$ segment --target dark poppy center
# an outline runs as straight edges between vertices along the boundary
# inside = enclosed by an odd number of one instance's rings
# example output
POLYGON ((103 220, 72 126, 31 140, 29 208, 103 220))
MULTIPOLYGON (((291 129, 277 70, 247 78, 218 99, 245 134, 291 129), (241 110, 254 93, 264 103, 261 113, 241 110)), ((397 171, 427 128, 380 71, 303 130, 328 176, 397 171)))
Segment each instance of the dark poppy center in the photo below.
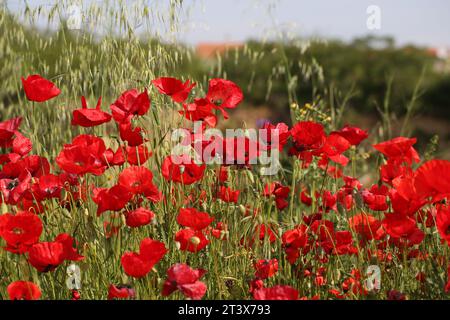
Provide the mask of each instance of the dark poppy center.
POLYGON ((16 227, 12 229, 12 233, 17 234, 15 235, 20 235, 24 233, 24 230, 20 228, 16 227))
POLYGON ((7 185, 7 189, 9 190, 12 190, 19 185, 19 181, 17 178, 13 180, 7 185))

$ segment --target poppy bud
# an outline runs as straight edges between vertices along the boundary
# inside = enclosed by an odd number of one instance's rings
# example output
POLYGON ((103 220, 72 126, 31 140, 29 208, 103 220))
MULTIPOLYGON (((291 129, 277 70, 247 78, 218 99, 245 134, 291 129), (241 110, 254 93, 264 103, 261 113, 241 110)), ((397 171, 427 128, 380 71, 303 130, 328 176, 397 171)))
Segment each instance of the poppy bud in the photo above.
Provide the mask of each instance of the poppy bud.
POLYGON ((258 215, 257 218, 259 223, 262 224, 263 222, 263 217, 260 215, 258 215))
POLYGON ((8 208, 6 204, 3 202, 1 205, 1 214, 4 214, 8 212, 8 208))
POLYGON ((337 205, 337 210, 339 214, 344 215, 346 210, 345 209, 343 205, 339 202, 337 202, 336 207, 337 205))
POLYGON ((242 215, 245 215, 247 210, 246 209, 244 205, 240 204, 239 207, 239 209, 242 215))
POLYGON ((190 242, 195 245, 199 245, 201 241, 198 237, 194 236, 195 237, 190 238, 190 242))
POLYGON ((362 196, 360 192, 356 190, 353 190, 353 196, 358 207, 364 207, 364 202, 362 196))
POLYGON ((246 173, 252 184, 252 185, 255 184, 255 180, 253 175, 251 171, 247 170, 246 169, 246 173))

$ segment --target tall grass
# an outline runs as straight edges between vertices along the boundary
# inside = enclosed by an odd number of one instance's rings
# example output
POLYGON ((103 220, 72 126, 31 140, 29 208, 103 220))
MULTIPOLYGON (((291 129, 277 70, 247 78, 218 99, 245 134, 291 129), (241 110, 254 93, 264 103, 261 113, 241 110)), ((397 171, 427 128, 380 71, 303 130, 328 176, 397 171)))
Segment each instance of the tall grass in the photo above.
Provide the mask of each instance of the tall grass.
MULTIPOLYGON (((47 210, 41 215, 45 226, 41 241, 52 240, 58 233, 65 232, 75 236, 86 259, 78 263, 82 272, 82 299, 105 299, 109 284, 130 283, 140 299, 161 299, 160 290, 167 268, 175 262, 185 262, 194 267, 209 270, 204 279, 208 286, 207 299, 249 299, 248 282, 254 275, 253 263, 254 259, 277 258, 280 262, 280 272, 265 285, 289 284, 309 298, 317 294, 324 299, 332 297, 327 290, 338 286, 354 267, 364 271, 371 262, 361 254, 353 256, 331 256, 326 269, 327 284, 321 288, 314 284, 314 277, 304 277, 305 268, 319 269, 313 253, 301 257, 298 263, 292 267, 285 259, 280 240, 281 234, 301 222, 303 217, 316 212, 317 204, 307 207, 300 201, 299 192, 306 185, 313 195, 318 190, 338 191, 339 182, 325 174, 314 163, 307 169, 302 168, 299 160, 281 159, 286 165, 277 177, 261 177, 256 169, 245 171, 232 170, 229 185, 242 191, 239 204, 229 204, 216 199, 216 167, 208 168, 200 186, 206 191, 208 201, 199 204, 199 187, 175 185, 164 180, 160 174, 161 160, 171 152, 167 134, 179 125, 180 119, 176 113, 177 108, 170 100, 158 95, 150 85, 151 80, 160 76, 188 77, 198 83, 194 93, 198 96, 204 93, 208 77, 226 77, 220 58, 200 75, 188 72, 190 63, 198 63, 191 50, 175 43, 181 17, 188 11, 182 1, 171 0, 166 7, 161 2, 143 3, 133 11, 133 22, 125 12, 126 2, 107 1, 101 7, 94 1, 85 11, 88 22, 104 21, 104 27, 96 33, 89 24, 79 31, 70 30, 65 26, 55 29, 35 30, 32 23, 46 18, 49 25, 57 24, 69 4, 65 0, 47 8, 47 14, 43 17, 44 6, 25 6, 18 12, 0 11, 0 43, 2 79, 0 114, 2 120, 19 115, 26 119, 21 131, 33 141, 33 153, 47 157, 56 170, 54 160, 64 143, 69 143, 77 134, 88 133, 103 137, 107 145, 116 149, 120 142, 113 126, 85 129, 70 126, 71 112, 80 106, 80 97, 85 95, 91 107, 102 95, 104 111, 124 90, 137 87, 140 91, 148 87, 152 100, 151 109, 140 124, 145 130, 153 155, 145 165, 154 173, 155 184, 169 198, 156 204, 148 202, 143 204, 156 213, 156 221, 151 226, 135 229, 121 228, 117 236, 106 238, 103 223, 122 224, 122 216, 115 214, 96 215, 96 206, 90 198, 80 204, 71 203, 71 210, 61 207, 57 201, 49 201, 47 210), (181 227, 175 222, 178 212, 187 194, 194 194, 194 200, 190 205, 210 213, 218 221, 227 222, 229 241, 211 241, 207 249, 197 254, 186 253, 177 249, 173 234, 181 227), (165 242, 170 251, 149 275, 139 280, 127 278, 120 264, 120 257, 126 250, 136 251, 144 236, 165 242), (40 105, 34 105, 26 101, 19 77, 35 73, 42 74, 56 83, 63 93, 58 98, 40 105), (266 182, 280 180, 291 188, 288 212, 278 212, 272 201, 261 196, 266 182), (252 248, 241 245, 241 239, 252 238, 254 228, 261 223, 273 225, 278 239, 274 245, 256 241, 252 248), (261 213, 256 217, 244 215, 246 205, 261 213)), ((272 54, 279 56, 279 64, 273 66, 273 77, 285 77, 292 122, 307 120, 320 121, 329 130, 335 130, 343 124, 344 108, 354 92, 342 93, 331 87, 325 92, 312 92, 309 106, 295 96, 296 88, 304 81, 320 81, 323 76, 320 65, 301 65, 303 74, 292 74, 290 69, 300 61, 288 61, 281 43, 272 54)), ((442 291, 446 271, 429 258, 422 263, 398 258, 394 255, 392 262, 382 265, 382 291, 368 298, 385 298, 386 289, 397 289, 418 298, 446 298, 442 291), (414 279, 419 270, 429 275, 429 280, 422 286, 414 279)), ((20 257, 0 249, 0 299, 7 299, 6 286, 13 280, 31 280, 40 286, 46 299, 67 299, 71 295, 65 284, 66 272, 65 265, 50 273, 39 274, 20 257)), ((376 172, 368 166, 366 146, 352 152, 353 165, 345 169, 345 174, 360 177, 368 173, 376 183, 376 172)), ((116 181, 120 169, 112 168, 102 177, 85 176, 83 183, 100 187, 111 187, 116 181)), ((449 259, 448 248, 440 245, 439 235, 430 232, 420 248, 449 259)), ((331 212, 328 217, 339 227, 347 228, 348 217, 361 212, 374 213, 362 206, 357 206, 350 211, 331 212)), ((244 47, 243 55, 250 58, 255 67, 253 78, 258 78, 257 66, 262 53, 244 47)), ((235 57, 237 65, 242 57, 237 51, 230 51, 235 57)), ((309 45, 299 42, 299 50, 306 52, 309 45)), ((17 208, 2 206, 3 210, 13 213, 17 208)), ((390 132, 388 119, 384 119, 386 132, 390 132)), ((388 101, 383 108, 388 112, 388 101)), ((170 298, 183 298, 177 294, 170 298)), ((272 79, 263 79, 270 84, 272 79)))

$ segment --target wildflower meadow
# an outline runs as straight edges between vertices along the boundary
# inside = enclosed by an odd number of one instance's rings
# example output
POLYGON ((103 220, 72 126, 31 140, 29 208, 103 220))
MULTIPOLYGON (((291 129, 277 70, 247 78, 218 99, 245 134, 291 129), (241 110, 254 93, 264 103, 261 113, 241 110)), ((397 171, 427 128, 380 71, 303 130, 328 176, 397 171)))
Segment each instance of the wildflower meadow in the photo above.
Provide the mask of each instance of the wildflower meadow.
MULTIPOLYGON (((345 119, 346 93, 314 93, 309 101, 299 101, 294 89, 301 75, 289 72, 291 64, 279 47, 278 75, 286 83, 286 121, 263 121, 251 128, 244 119, 231 129, 226 126, 246 107, 246 88, 215 64, 201 77, 189 70, 190 50, 139 39, 126 19, 116 15, 116 25, 129 32, 122 38, 60 28, 47 38, 21 26, 4 10, 0 16, 2 58, 2 92, 9 92, 0 109, 0 299, 53 300, 125 299, 178 300, 365 300, 446 299, 450 298, 450 161, 436 158, 432 141, 422 141, 428 147, 417 149, 418 140, 409 129, 421 83, 406 107, 409 112, 401 131, 391 129, 388 99, 376 129, 345 119)), ((166 15, 153 15, 176 30, 182 4, 172 0, 166 15)), ((25 21, 40 14, 30 9, 23 11, 25 21)), ((317 65, 302 68, 313 79, 317 65)))

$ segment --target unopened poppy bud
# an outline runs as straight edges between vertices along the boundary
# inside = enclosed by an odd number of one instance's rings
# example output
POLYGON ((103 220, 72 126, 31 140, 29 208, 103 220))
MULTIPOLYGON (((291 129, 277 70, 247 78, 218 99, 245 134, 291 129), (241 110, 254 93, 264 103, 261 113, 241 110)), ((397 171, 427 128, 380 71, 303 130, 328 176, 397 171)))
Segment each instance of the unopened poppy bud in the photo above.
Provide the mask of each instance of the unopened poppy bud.
POLYGON ((244 205, 240 204, 239 207, 239 209, 242 215, 245 215, 247 211, 244 205))
POLYGON ((258 222, 262 224, 263 222, 263 217, 260 215, 257 216, 258 222))
POLYGON ((195 236, 191 238, 190 237, 190 242, 195 245, 199 245, 201 240, 197 237, 195 236))
POLYGON ((339 202, 337 202, 336 207, 337 205, 337 210, 339 214, 344 215, 346 211, 343 205, 339 202))
POLYGON ((256 184, 255 183, 254 177, 251 171, 247 170, 246 171, 247 175, 250 180, 252 184, 256 184))
POLYGON ((175 245, 178 250, 182 247, 181 246, 180 242, 176 241, 178 242, 175 242, 175 245))
POLYGON ((362 207, 364 206, 364 202, 362 196, 360 192, 356 190, 354 190, 353 194, 353 198, 354 198, 356 203, 358 207, 362 207))
POLYGON ((84 210, 84 214, 85 216, 89 216, 89 211, 86 207, 84 210))
POLYGON ((6 204, 3 202, 1 205, 1 214, 4 214, 8 212, 8 208, 6 204))

